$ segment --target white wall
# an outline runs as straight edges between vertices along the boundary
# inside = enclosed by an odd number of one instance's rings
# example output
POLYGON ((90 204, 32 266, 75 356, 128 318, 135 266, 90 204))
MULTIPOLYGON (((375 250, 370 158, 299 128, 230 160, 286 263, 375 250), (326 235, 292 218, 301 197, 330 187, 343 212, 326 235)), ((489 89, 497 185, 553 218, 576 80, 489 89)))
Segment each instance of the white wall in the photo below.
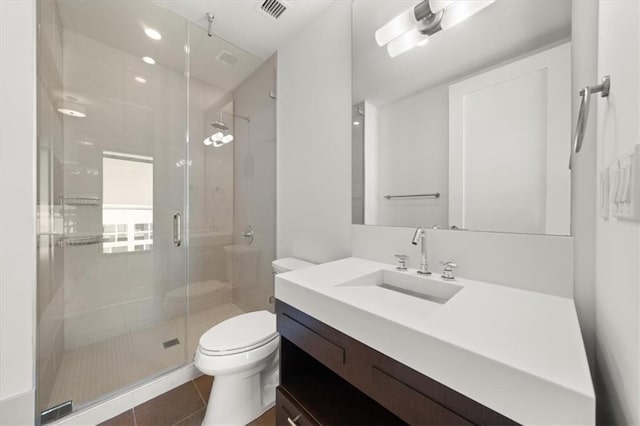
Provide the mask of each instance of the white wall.
POLYGON ((278 257, 293 256, 316 262, 325 262, 350 255, 351 209, 351 134, 350 37, 351 1, 338 1, 278 53, 278 106, 278 190, 277 237, 278 257))
POLYGON ((33 396, 35 313, 35 269, 36 261, 35 238, 35 35, 36 6, 34 1, 21 1, 13 2, 1 1, 0 7, 0 182, 0 424, 20 424, 33 423, 33 396))
MULTIPOLYGON (((596 106, 594 102, 581 153, 573 158, 572 175, 572 214, 571 221, 574 244, 574 298, 588 358, 592 367, 594 361, 595 305, 595 245, 596 197, 596 106)), ((581 87, 594 84, 597 79, 596 73, 597 61, 597 47, 598 3, 594 1, 573 1, 572 6, 572 94, 573 106, 572 123, 576 123, 579 107, 579 97, 575 95, 581 87)))
POLYGON ((367 170, 379 171, 379 189, 378 196, 379 221, 374 223, 393 226, 409 226, 420 223, 430 227, 434 225, 448 228, 449 146, 449 85, 442 85, 407 97, 378 108, 378 166, 367 164, 367 170), (395 200, 388 200, 381 197, 389 194, 394 195, 432 193, 440 192, 441 197, 437 199, 395 200))
MULTIPOLYGON (((599 415, 600 422, 608 424, 640 424, 640 223, 620 220, 613 217, 604 220, 598 216, 596 239, 596 350, 599 415)), ((639 119, 640 113, 640 1, 599 1, 598 76, 611 75, 611 93, 607 99, 597 97, 598 112, 597 135, 597 170, 610 165, 621 155, 640 142, 639 119)))

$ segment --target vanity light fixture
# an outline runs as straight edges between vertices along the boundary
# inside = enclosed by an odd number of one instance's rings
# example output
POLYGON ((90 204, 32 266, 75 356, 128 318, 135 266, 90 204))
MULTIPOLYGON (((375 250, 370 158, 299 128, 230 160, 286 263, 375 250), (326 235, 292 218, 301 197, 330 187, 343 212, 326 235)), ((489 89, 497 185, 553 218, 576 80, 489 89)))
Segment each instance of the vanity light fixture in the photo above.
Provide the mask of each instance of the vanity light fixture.
POLYGON ((162 37, 161 33, 156 30, 152 28, 145 28, 144 31, 147 36, 148 37, 152 39, 157 41, 162 39, 162 37))
POLYGON ((400 14, 376 31, 375 36, 376 41, 379 46, 387 46, 388 55, 395 57, 410 50, 415 47, 425 45, 428 41, 429 37, 441 30, 450 28, 483 9, 493 3, 496 0, 424 0, 413 7, 400 14))
POLYGON ((153 58, 148 56, 145 56, 141 58, 143 62, 148 63, 146 64, 152 65, 156 64, 156 62, 153 58))

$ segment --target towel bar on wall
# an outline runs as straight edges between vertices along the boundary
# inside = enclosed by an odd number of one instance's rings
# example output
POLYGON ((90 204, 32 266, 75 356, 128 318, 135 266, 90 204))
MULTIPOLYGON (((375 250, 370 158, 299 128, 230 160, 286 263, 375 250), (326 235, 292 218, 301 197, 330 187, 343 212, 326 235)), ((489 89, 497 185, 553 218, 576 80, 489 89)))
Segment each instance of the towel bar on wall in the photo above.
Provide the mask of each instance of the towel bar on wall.
POLYGON ((607 75, 602 78, 602 83, 594 86, 587 86, 579 91, 579 95, 581 96, 580 110, 579 111, 576 130, 574 138, 574 152, 579 153, 582 147, 584 137, 589 114, 591 94, 601 93, 601 97, 608 97, 610 90, 610 76, 607 75))
POLYGON ((437 193, 426 194, 422 194, 400 195, 385 195, 384 198, 388 200, 393 199, 406 199, 410 198, 414 199, 419 198, 440 198, 441 193, 437 192, 437 193))

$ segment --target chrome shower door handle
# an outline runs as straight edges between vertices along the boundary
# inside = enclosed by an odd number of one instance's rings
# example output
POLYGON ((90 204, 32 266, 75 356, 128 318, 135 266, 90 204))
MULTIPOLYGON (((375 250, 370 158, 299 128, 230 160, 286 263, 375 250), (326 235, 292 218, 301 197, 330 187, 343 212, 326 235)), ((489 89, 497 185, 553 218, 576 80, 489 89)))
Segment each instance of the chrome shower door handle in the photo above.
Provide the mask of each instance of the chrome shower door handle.
POLYGON ((176 247, 180 247, 181 245, 181 214, 176 212, 173 216, 173 242, 176 247))

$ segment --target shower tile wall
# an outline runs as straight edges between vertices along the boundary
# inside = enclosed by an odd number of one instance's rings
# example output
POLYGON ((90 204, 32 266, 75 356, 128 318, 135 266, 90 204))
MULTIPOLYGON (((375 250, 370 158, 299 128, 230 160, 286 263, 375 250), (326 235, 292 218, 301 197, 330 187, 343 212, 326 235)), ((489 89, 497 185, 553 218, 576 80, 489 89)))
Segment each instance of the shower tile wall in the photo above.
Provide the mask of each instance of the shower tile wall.
POLYGON ((38 215, 37 225, 38 243, 37 324, 38 328, 37 355, 37 375, 38 385, 37 392, 38 410, 44 409, 52 392, 56 376, 62 362, 64 347, 64 291, 63 280, 64 250, 55 244, 55 235, 62 233, 61 210, 58 199, 62 194, 63 146, 63 122, 56 110, 57 99, 62 90, 63 69, 62 48, 62 25, 56 3, 52 1, 43 1, 39 10, 40 29, 38 36, 38 90, 38 178, 40 182, 37 195, 38 215))
POLYGON ((250 118, 250 124, 246 126, 246 121, 239 118, 235 119, 236 138, 234 142, 234 175, 235 189, 233 246, 231 250, 233 262, 233 303, 245 311, 252 311, 262 309, 273 309, 273 305, 269 305, 269 297, 273 295, 273 277, 271 263, 275 256, 276 170, 276 104, 269 94, 276 91, 276 74, 277 58, 275 54, 266 61, 234 91, 234 114, 250 118), (252 244, 248 245, 240 235, 248 226, 252 226, 256 235, 252 244))

